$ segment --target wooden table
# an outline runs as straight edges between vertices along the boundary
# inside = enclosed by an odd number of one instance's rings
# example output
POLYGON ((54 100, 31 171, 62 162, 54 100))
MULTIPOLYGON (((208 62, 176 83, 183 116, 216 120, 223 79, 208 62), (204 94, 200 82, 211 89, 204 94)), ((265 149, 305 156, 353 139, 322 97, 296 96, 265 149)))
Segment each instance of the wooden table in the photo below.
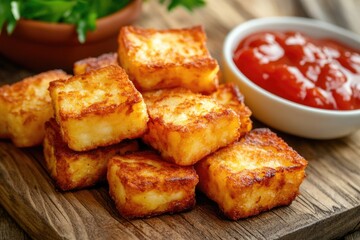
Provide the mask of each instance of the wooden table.
MULTIPOLYGON (((219 214, 215 204, 199 193, 198 204, 193 211, 172 216, 167 215, 145 220, 137 220, 129 222, 119 217, 109 200, 106 187, 63 194, 55 191, 46 173, 36 159, 41 159, 41 149, 35 148, 21 150, 16 148, 8 141, 0 141, 0 239, 30 239, 30 237, 52 239, 60 236, 72 238, 96 239, 105 238, 121 238, 188 238, 192 239, 213 238, 257 238, 261 239, 270 238, 303 239, 335 238, 343 236, 347 239, 359 238, 360 206, 360 130, 348 137, 336 140, 318 141, 299 138, 280 133, 278 134, 309 161, 308 176, 301 187, 301 195, 288 207, 279 208, 249 219, 233 222, 223 219, 219 214), (32 204, 24 207, 24 202, 34 198, 44 211, 34 212, 32 204), (15 189, 10 194, 2 191, 12 185, 15 189), (55 206, 63 209, 58 212, 46 211, 55 206), (12 215, 21 226, 17 225, 10 215, 12 215), (61 226, 57 221, 66 221, 61 226), (21 176, 30 176, 26 180, 21 176)), ((207 7, 191 13, 178 9, 169 13, 155 1, 144 3, 142 16, 135 24, 143 27, 166 28, 186 27, 198 24, 204 25, 208 36, 208 46, 213 56, 220 61, 223 41, 228 31, 238 24, 251 18, 284 15, 305 15, 297 0, 276 0, 240 0, 224 1, 208 0, 207 7)), ((0 57, 0 85, 13 82, 32 74, 0 57)), ((256 122, 257 127, 262 125, 256 122)))

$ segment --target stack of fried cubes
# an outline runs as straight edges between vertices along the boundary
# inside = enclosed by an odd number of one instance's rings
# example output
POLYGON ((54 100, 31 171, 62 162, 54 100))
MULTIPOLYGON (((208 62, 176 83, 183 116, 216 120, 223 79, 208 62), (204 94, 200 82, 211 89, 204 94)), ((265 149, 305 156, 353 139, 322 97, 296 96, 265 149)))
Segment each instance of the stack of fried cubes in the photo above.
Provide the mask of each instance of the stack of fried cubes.
POLYGON ((74 66, 75 76, 51 82, 49 90, 55 116, 45 123, 44 151, 47 168, 56 185, 64 191, 92 186, 107 179, 111 196, 121 215, 127 218, 148 217, 165 213, 174 213, 194 208, 196 187, 216 203, 227 217, 234 220, 254 215, 277 206, 290 204, 299 192, 299 187, 305 176, 306 161, 282 140, 268 129, 252 129, 251 112, 245 105, 242 95, 234 84, 218 84, 219 66, 206 49, 206 36, 202 27, 182 29, 158 30, 127 26, 120 30, 118 52, 76 62, 74 66), (145 145, 139 148, 138 140, 145 145))

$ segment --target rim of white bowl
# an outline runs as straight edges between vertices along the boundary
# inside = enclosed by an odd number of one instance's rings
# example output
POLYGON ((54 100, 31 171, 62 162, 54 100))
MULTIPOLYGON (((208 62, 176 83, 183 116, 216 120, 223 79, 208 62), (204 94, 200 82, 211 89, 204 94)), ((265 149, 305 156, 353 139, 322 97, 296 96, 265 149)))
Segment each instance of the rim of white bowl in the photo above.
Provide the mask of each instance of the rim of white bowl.
POLYGON ((238 69, 233 60, 234 51, 242 38, 236 39, 239 33, 257 26, 270 26, 274 27, 276 24, 284 26, 300 26, 322 29, 329 32, 330 37, 335 34, 339 36, 338 41, 346 43, 345 41, 340 40, 340 38, 347 38, 359 43, 359 52, 360 50, 360 36, 352 32, 329 23, 318 20, 299 17, 265 17, 247 21, 237 26, 226 35, 223 47, 223 52, 224 58, 230 68, 236 75, 240 79, 252 88, 264 95, 280 103, 303 110, 321 114, 332 115, 351 116, 360 114, 360 109, 352 110, 330 110, 312 107, 297 103, 278 96, 264 89, 253 82, 249 79, 238 69))

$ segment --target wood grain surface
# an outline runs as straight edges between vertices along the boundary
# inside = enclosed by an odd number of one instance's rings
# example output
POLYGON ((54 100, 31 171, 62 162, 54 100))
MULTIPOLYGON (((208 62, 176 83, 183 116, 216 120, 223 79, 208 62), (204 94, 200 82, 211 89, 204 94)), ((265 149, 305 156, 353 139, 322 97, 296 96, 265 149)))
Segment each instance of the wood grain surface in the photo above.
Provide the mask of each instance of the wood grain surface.
MULTIPOLYGON (((108 194, 108 187, 104 185, 85 190, 64 193, 56 191, 49 177, 42 166, 43 158, 41 147, 22 149, 16 148, 10 141, 0 140, 0 203, 6 211, 0 210, 0 239, 178 239, 327 239, 338 238, 355 231, 345 239, 355 239, 359 237, 360 219, 360 130, 347 137, 338 140, 318 141, 295 137, 278 132, 285 141, 309 161, 307 176, 300 189, 301 194, 290 206, 278 208, 251 218, 237 221, 226 220, 219 211, 215 203, 209 200, 201 193, 197 193, 197 206, 191 211, 173 215, 167 215, 146 219, 128 221, 119 216, 108 194), (9 218, 7 214, 14 218, 20 228, 9 218)), ((168 13, 154 1, 145 3, 142 17, 134 24, 141 26, 158 28, 183 27, 199 24, 204 25, 208 36, 208 46, 213 56, 220 60, 222 44, 227 32, 236 25, 248 19, 256 17, 280 15, 303 15, 296 1, 278 0, 247 0, 220 1, 210 0, 205 8, 189 13, 181 9, 168 13)), ((15 65, 0 57, 0 85, 17 81, 26 76, 33 74, 15 65)), ((255 121, 256 126, 264 125, 255 121)))

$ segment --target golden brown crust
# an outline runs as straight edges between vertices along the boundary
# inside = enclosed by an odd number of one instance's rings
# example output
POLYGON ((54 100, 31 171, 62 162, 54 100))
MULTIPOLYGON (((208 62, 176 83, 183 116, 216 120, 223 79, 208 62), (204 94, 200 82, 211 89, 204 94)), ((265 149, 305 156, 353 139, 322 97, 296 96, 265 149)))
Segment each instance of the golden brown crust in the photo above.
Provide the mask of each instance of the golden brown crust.
POLYGON ((282 139, 269 129, 265 128, 259 128, 253 130, 240 141, 244 146, 256 146, 260 148, 267 149, 271 149, 268 154, 269 158, 266 159, 271 160, 272 157, 280 157, 278 158, 284 157, 283 162, 284 166, 291 165, 291 168, 298 167, 302 168, 307 165, 307 161, 293 149, 282 139))
POLYGON ((192 166, 188 167, 183 167, 163 161, 157 153, 150 151, 144 151, 120 156, 113 157, 108 164, 108 178, 110 194, 115 203, 118 210, 123 217, 130 218, 149 217, 165 213, 173 213, 191 209, 195 204, 195 187, 198 182, 198 177, 192 166))
POLYGON ((8 108, 7 99, 8 92, 10 91, 10 86, 8 85, 4 85, 0 87, 0 130, 0 138, 10 138, 10 135, 8 127, 7 118, 8 111, 7 108, 8 108))
POLYGON ((221 104, 226 107, 230 108, 236 112, 240 119, 241 125, 240 130, 240 137, 244 136, 248 132, 252 129, 252 122, 250 118, 252 114, 251 110, 245 105, 243 96, 236 85, 232 83, 220 84, 218 89, 210 95, 215 99, 221 104))
MULTIPOLYGON (((112 65, 104 68, 88 72, 79 76, 75 76, 66 80, 59 80, 50 83, 49 92, 57 91, 59 102, 67 100, 72 107, 67 108, 63 107, 59 113, 62 120, 65 120, 69 118, 75 118, 80 119, 85 117, 88 115, 102 115, 114 112, 119 107, 131 106, 144 100, 143 99, 140 93, 136 91, 132 83, 128 79, 126 72, 122 68, 113 66, 112 65), (122 101, 106 90, 114 89, 114 88, 123 90, 115 93, 120 95, 124 100, 122 101), (95 98, 100 87, 104 92, 100 101, 91 101, 91 98, 95 98), (71 84, 76 85, 78 82, 82 82, 81 86, 74 86, 74 88, 66 89, 66 86, 71 84), (73 111, 75 105, 79 108, 78 111, 73 111)), ((129 107, 128 114, 132 111, 129 107)))
POLYGON ((50 97, 47 89, 50 82, 58 79, 71 77, 61 70, 52 70, 35 75, 24 79, 12 85, 6 85, 0 88, 0 112, 1 116, 0 125, 0 137, 10 138, 17 147, 28 147, 38 145, 42 143, 44 136, 44 123, 53 115, 53 110, 51 106, 50 97))
POLYGON ((88 72, 92 70, 94 70, 105 67, 111 65, 119 65, 118 62, 118 57, 117 53, 107 53, 101 55, 97 57, 92 57, 80 60, 74 63, 74 67, 73 69, 74 75, 80 75, 88 72))
POLYGON ((219 68, 216 60, 211 57, 209 52, 206 47, 206 36, 202 27, 198 26, 191 28, 162 30, 150 29, 145 29, 132 26, 126 26, 121 29, 118 40, 119 44, 119 48, 118 52, 120 65, 127 71, 129 77, 140 91, 148 91, 167 88, 180 87, 188 88, 195 92, 210 93, 216 90, 218 83, 218 79, 217 75, 219 68))
POLYGON ((307 161, 272 132, 268 129, 254 129, 243 137, 240 141, 234 143, 222 149, 200 161, 195 167, 200 179, 199 185, 199 189, 205 193, 208 197, 218 203, 219 207, 227 217, 233 220, 249 217, 278 206, 289 205, 299 193, 299 187, 305 176, 305 169, 307 165, 307 161))
POLYGON ((56 120, 60 126, 60 130, 63 138, 70 148, 76 151, 87 151, 102 146, 108 146, 119 142, 125 139, 131 139, 139 137, 147 130, 147 125, 148 117, 145 104, 141 94, 137 91, 125 72, 121 67, 112 65, 75 76, 67 80, 60 80, 51 83, 49 89, 55 113, 56 120))
POLYGON ((144 142, 161 152, 162 157, 167 160, 183 166, 193 165, 202 158, 222 147, 236 140, 239 136, 240 120, 233 110, 221 106, 211 97, 199 94, 193 93, 190 90, 179 88, 172 89, 160 90, 143 94, 150 118, 148 125, 148 132, 145 133, 142 138, 144 142))
POLYGON ((90 187, 106 179, 107 162, 112 157, 118 154, 123 154, 138 150, 138 143, 134 140, 126 141, 113 145, 83 152, 78 152, 71 150, 63 140, 60 134, 60 128, 54 119, 50 119, 45 125, 46 132, 44 144, 44 153, 47 170, 53 179, 56 186, 61 190, 65 191, 90 187))

